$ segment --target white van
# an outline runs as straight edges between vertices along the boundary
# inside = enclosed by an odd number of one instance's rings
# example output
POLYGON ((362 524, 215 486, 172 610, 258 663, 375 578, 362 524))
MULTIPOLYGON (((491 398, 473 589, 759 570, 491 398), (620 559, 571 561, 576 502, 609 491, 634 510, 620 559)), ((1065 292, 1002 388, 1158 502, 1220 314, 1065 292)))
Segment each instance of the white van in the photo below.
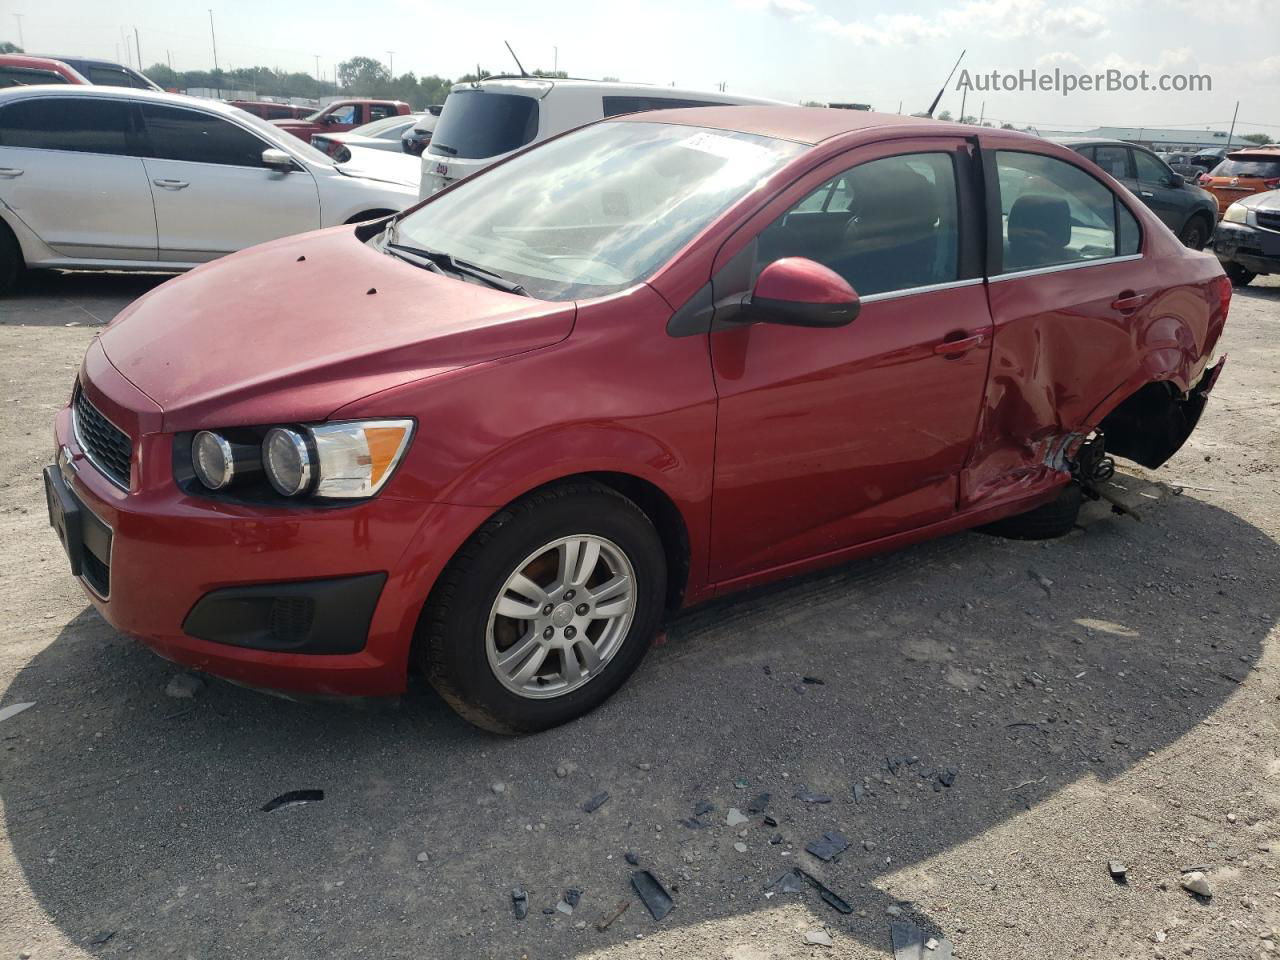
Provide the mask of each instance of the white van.
POLYGON ((500 160, 519 149, 604 117, 650 110, 737 104, 781 105, 781 101, 655 86, 589 80, 501 77, 452 86, 421 162, 420 200, 500 160))

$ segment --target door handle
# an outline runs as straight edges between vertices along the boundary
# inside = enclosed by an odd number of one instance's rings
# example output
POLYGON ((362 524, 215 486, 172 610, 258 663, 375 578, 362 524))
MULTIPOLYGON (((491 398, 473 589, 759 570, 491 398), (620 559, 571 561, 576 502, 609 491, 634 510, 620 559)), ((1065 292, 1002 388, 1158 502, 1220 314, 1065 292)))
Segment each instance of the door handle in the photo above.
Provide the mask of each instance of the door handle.
POLYGON ((0 177, 11 179, 21 176, 24 172, 24 169, 14 168, 0 168, 0 177))
POLYGON ((1155 195, 1151 192, 1145 191, 1141 191, 1139 195, 1146 198, 1150 198, 1155 195))
POLYGON ((958 357, 982 345, 991 331, 987 330, 979 330, 967 336, 949 340, 944 340, 934 345, 933 354, 951 357, 958 357))
POLYGON ((190 182, 174 179, 168 179, 159 178, 152 180, 155 185, 166 189, 179 190, 187 187, 190 182))
POLYGON ((1112 301, 1111 308, 1127 314, 1136 310, 1146 301, 1146 295, 1142 294, 1137 294, 1131 291, 1123 291, 1118 298, 1112 301))

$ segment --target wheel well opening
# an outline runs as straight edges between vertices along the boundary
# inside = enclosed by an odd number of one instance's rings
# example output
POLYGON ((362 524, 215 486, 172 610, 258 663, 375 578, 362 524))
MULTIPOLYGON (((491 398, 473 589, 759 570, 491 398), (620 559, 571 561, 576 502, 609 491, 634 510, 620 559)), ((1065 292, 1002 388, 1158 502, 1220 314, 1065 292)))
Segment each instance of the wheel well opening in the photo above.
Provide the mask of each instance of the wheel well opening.
POLYGON ((611 488, 634 502, 649 518, 656 528, 663 545, 668 571, 666 604, 669 611, 678 609, 686 592, 690 570, 690 549, 687 529, 679 509, 661 489, 645 480, 628 474, 605 472, 596 472, 582 475, 586 478, 611 488))
POLYGON ((1158 468, 1178 450, 1194 428, 1204 405, 1204 397, 1194 391, 1184 398, 1176 386, 1168 381, 1153 381, 1144 385, 1124 400, 1101 421, 1098 428, 1105 434, 1107 452, 1126 458, 1151 469, 1158 468))

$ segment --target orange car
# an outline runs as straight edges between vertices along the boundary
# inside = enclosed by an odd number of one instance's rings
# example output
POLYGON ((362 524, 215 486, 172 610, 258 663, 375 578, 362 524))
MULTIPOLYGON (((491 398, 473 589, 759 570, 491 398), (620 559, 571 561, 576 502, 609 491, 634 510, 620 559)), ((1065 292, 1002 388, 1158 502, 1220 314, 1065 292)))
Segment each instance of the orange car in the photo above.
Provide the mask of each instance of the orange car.
POLYGON ((1230 204, 1251 194, 1273 190, 1280 188, 1280 146, 1253 147, 1232 152, 1209 172, 1201 175, 1197 184, 1215 196, 1219 209, 1219 220, 1230 204))

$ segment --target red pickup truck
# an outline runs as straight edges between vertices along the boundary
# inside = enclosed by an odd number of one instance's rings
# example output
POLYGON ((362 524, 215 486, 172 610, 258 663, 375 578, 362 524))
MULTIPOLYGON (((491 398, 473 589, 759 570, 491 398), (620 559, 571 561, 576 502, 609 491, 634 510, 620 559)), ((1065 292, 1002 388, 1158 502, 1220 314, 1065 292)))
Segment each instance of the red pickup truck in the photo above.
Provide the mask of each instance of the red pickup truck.
POLYGON ((409 105, 401 101, 369 99, 346 99, 330 103, 318 111, 302 119, 282 119, 270 121, 275 125, 307 142, 314 133, 340 132, 386 117, 411 113, 409 105))

